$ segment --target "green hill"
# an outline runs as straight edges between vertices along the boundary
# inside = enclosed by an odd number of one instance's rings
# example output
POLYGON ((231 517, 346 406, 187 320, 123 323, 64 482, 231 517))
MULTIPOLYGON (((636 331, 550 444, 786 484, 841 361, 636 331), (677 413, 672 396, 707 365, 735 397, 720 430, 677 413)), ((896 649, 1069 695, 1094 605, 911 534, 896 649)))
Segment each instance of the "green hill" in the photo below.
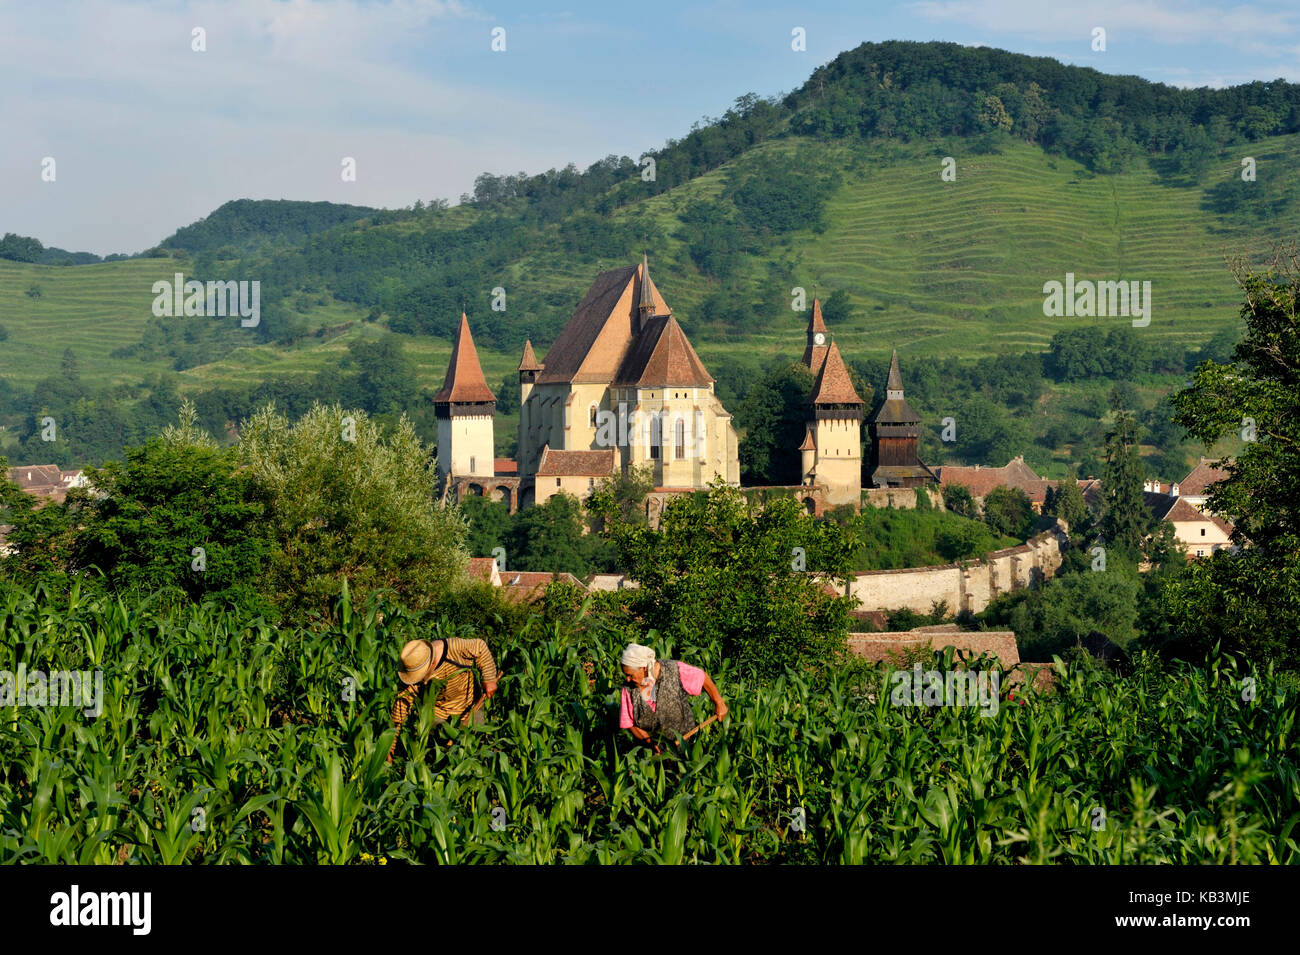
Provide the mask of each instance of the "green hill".
MULTIPOLYGON (((1296 234, 1300 215, 1251 229, 1204 210, 1205 191, 1238 175, 1228 156, 1200 188, 1170 188, 1148 167, 1105 177, 1027 144, 1008 143, 998 155, 972 155, 915 144, 869 143, 821 148, 822 161, 844 178, 826 202, 824 233, 802 228, 780 238, 763 258, 747 259, 740 268, 749 304, 769 320, 736 327, 701 320, 701 306, 718 284, 700 274, 687 252, 681 213, 720 192, 724 179, 769 153, 783 153, 814 144, 792 138, 767 144, 705 176, 614 215, 614 222, 648 220, 667 237, 650 251, 656 279, 707 361, 717 355, 752 362, 761 357, 801 352, 804 315, 790 311, 790 289, 799 284, 811 295, 844 289, 855 306, 850 320, 832 329, 847 355, 880 358, 896 345, 902 354, 974 357, 1009 350, 1044 349, 1055 331, 1081 323, 1113 324, 1123 319, 1045 318, 1042 285, 1071 271, 1079 278, 1151 280, 1154 315, 1145 335, 1180 349, 1200 343, 1236 318, 1237 291, 1224 262, 1225 254, 1266 248, 1271 238, 1296 234), (957 181, 940 181, 940 152, 957 160, 957 181)), ((64 348, 74 348, 87 380, 122 383, 170 367, 170 360, 111 359, 111 350, 138 342, 151 317, 152 283, 180 271, 194 275, 192 259, 142 259, 72 268, 0 261, 0 314, 10 334, 0 350, 0 377, 25 387, 56 371, 64 348)), ((290 313, 304 321, 306 331, 354 322, 353 329, 324 342, 308 337, 292 346, 263 342, 184 373, 183 380, 198 387, 251 381, 262 375, 313 373, 336 357, 350 338, 378 331, 362 327, 363 307, 319 293, 290 300, 290 313)), ((474 318, 487 321, 550 324, 568 318, 599 266, 575 267, 560 250, 538 250, 484 280, 486 290, 500 283, 510 292, 504 319, 480 306, 474 318)), ((1288 135, 1254 144, 1262 178, 1298 166, 1300 142, 1288 135)), ((450 350, 447 339, 411 334, 411 348, 432 377, 450 350)), ((518 361, 514 351, 496 351, 483 342, 485 371, 496 381, 518 361)), ((399 231, 395 224, 370 228, 379 234, 399 231)))
POLYGON ((461 307, 469 312, 485 370, 494 387, 514 369, 525 336, 544 353, 600 269, 628 263, 647 250, 659 286, 715 375, 733 380, 774 357, 800 355, 806 313, 791 310, 793 290, 842 299, 831 329, 847 358, 864 368, 881 365, 895 346, 905 359, 964 358, 1046 349, 1054 333, 1080 325, 1123 326, 1127 318, 1048 318, 1043 313, 1043 283, 1065 279, 1151 281, 1154 315, 1141 336, 1160 352, 1181 355, 1234 324, 1239 300, 1224 256, 1261 253, 1300 228, 1300 188, 1289 174, 1300 162, 1300 87, 1278 81, 1223 90, 1183 90, 999 51, 937 44, 864 44, 817 71, 805 86, 781 100, 744 96, 720 117, 656 151, 652 181, 631 158, 610 157, 581 172, 571 167, 531 176, 480 177, 470 202, 382 211, 323 203, 233 201, 163 241, 153 257, 86 265, 49 266, 0 260, 0 418, 35 411, 14 396, 59 373, 65 350, 72 349, 87 387, 120 386, 122 401, 141 400, 144 379, 173 370, 180 393, 252 388, 277 378, 303 381, 339 363, 351 343, 390 331, 400 335, 426 389, 438 387, 461 307), (152 283, 180 271, 188 278, 259 279, 264 320, 252 331, 218 319, 152 317, 152 283), (1244 157, 1256 160, 1257 180, 1240 180, 1244 157), (488 307, 496 288, 507 292, 504 312, 488 307), (955 181, 940 178, 944 157, 955 160, 955 181))

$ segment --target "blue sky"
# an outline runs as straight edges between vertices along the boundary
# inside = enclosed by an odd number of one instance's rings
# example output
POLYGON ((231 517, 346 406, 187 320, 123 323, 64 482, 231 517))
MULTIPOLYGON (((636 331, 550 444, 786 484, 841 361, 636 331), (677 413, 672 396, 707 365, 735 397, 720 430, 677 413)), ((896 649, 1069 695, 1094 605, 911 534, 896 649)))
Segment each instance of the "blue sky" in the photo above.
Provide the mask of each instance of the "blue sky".
POLYGON ((610 153, 636 156, 684 133, 702 116, 717 116, 746 91, 769 95, 795 89, 819 65, 867 40, 913 39, 988 45, 1182 86, 1229 85, 1259 79, 1300 79, 1300 10, 1280 1, 1222 7, 1170 0, 1113 0, 1084 4, 1023 0, 777 4, 719 2, 637 4, 404 0, 227 0, 219 2, 0 2, 0 230, 36 236, 48 244, 100 253, 139 251, 232 198, 292 198, 393 207, 469 191, 478 172, 535 172, 573 162, 581 168, 610 153), (338 173, 343 156, 356 158, 357 181, 344 183, 338 173), (56 181, 40 181, 41 161, 48 156, 56 161, 56 181), (791 30, 806 30, 807 50, 791 50, 791 30), (1106 29, 1107 51, 1092 50, 1092 30, 1106 29), (206 30, 206 52, 191 49, 194 28, 206 30), (490 49, 495 27, 505 28, 505 52, 490 49))

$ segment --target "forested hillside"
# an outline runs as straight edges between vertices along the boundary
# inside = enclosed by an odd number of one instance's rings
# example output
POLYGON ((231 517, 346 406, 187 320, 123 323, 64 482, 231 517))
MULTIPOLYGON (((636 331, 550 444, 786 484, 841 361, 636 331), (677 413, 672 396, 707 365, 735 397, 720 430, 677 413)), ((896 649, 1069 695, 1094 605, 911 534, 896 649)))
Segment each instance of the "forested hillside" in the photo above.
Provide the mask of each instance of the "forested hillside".
MULTIPOLYGON (((268 397, 300 412, 313 397, 333 398, 365 369, 373 348, 400 359, 390 388, 368 411, 420 415, 421 393, 437 389, 460 310, 468 311, 489 377, 503 401, 499 451, 510 452, 511 372, 526 336, 545 351, 598 271, 649 253, 660 286, 718 382, 725 401, 739 407, 764 365, 799 356, 806 313, 791 309, 794 288, 821 297, 840 348, 864 378, 875 381, 896 346, 926 418, 952 413, 976 424, 951 447, 929 438, 928 452, 972 461, 1029 451, 1041 468, 1086 469, 1087 422, 1116 381, 1132 389, 1152 429, 1169 427, 1160 399, 1190 366, 1234 334, 1236 292, 1223 256, 1260 250, 1298 228, 1300 87, 1279 81, 1218 90, 1184 90, 987 48, 888 41, 845 52, 785 97, 740 96, 727 111, 641 157, 608 157, 582 172, 572 166, 533 175, 482 176, 457 206, 428 196, 399 211, 324 203, 232 201, 129 262, 43 267, 57 251, 9 234, 0 246, 0 449, 26 460, 41 414, 81 418, 62 451, 70 464, 95 459, 136 438, 132 415, 149 406, 170 414, 180 394, 194 395, 207 426, 221 436, 268 397), (1151 281, 1153 320, 1127 341, 1139 356, 1120 367, 1088 359, 1087 335, 1105 342, 1125 319, 1045 317, 1042 285, 1072 272, 1082 278, 1151 281), (178 272, 199 280, 248 278, 261 282, 261 320, 254 329, 212 319, 154 317, 152 283, 178 272), (976 374, 976 358, 1015 366, 1011 376, 976 374), (938 369, 967 382, 958 392, 934 387, 938 369), (63 372, 70 360, 80 376, 74 389, 63 372), (1241 177, 1248 157, 1257 176, 1241 177)), ((1167 456, 1168 480, 1190 453, 1171 432, 1148 451, 1167 456)))

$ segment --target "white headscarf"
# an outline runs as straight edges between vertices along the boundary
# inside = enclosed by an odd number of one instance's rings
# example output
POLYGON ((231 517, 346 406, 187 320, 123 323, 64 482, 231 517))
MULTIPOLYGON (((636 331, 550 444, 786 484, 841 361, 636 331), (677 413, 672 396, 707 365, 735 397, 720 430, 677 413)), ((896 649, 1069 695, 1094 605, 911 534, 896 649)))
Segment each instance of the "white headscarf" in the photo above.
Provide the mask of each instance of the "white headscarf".
POLYGON ((648 676, 653 676, 653 669, 656 657, 654 649, 646 646, 631 642, 623 652, 621 659, 621 665, 637 668, 648 668, 648 676))

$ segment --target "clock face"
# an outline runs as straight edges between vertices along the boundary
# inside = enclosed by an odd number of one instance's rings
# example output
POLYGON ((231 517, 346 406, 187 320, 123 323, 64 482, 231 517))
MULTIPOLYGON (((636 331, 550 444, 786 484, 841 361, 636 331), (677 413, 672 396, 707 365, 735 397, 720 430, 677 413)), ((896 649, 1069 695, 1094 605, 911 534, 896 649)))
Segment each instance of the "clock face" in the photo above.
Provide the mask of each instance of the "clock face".
POLYGON ((814 335, 814 343, 819 346, 825 345, 825 335, 819 332, 814 335))

